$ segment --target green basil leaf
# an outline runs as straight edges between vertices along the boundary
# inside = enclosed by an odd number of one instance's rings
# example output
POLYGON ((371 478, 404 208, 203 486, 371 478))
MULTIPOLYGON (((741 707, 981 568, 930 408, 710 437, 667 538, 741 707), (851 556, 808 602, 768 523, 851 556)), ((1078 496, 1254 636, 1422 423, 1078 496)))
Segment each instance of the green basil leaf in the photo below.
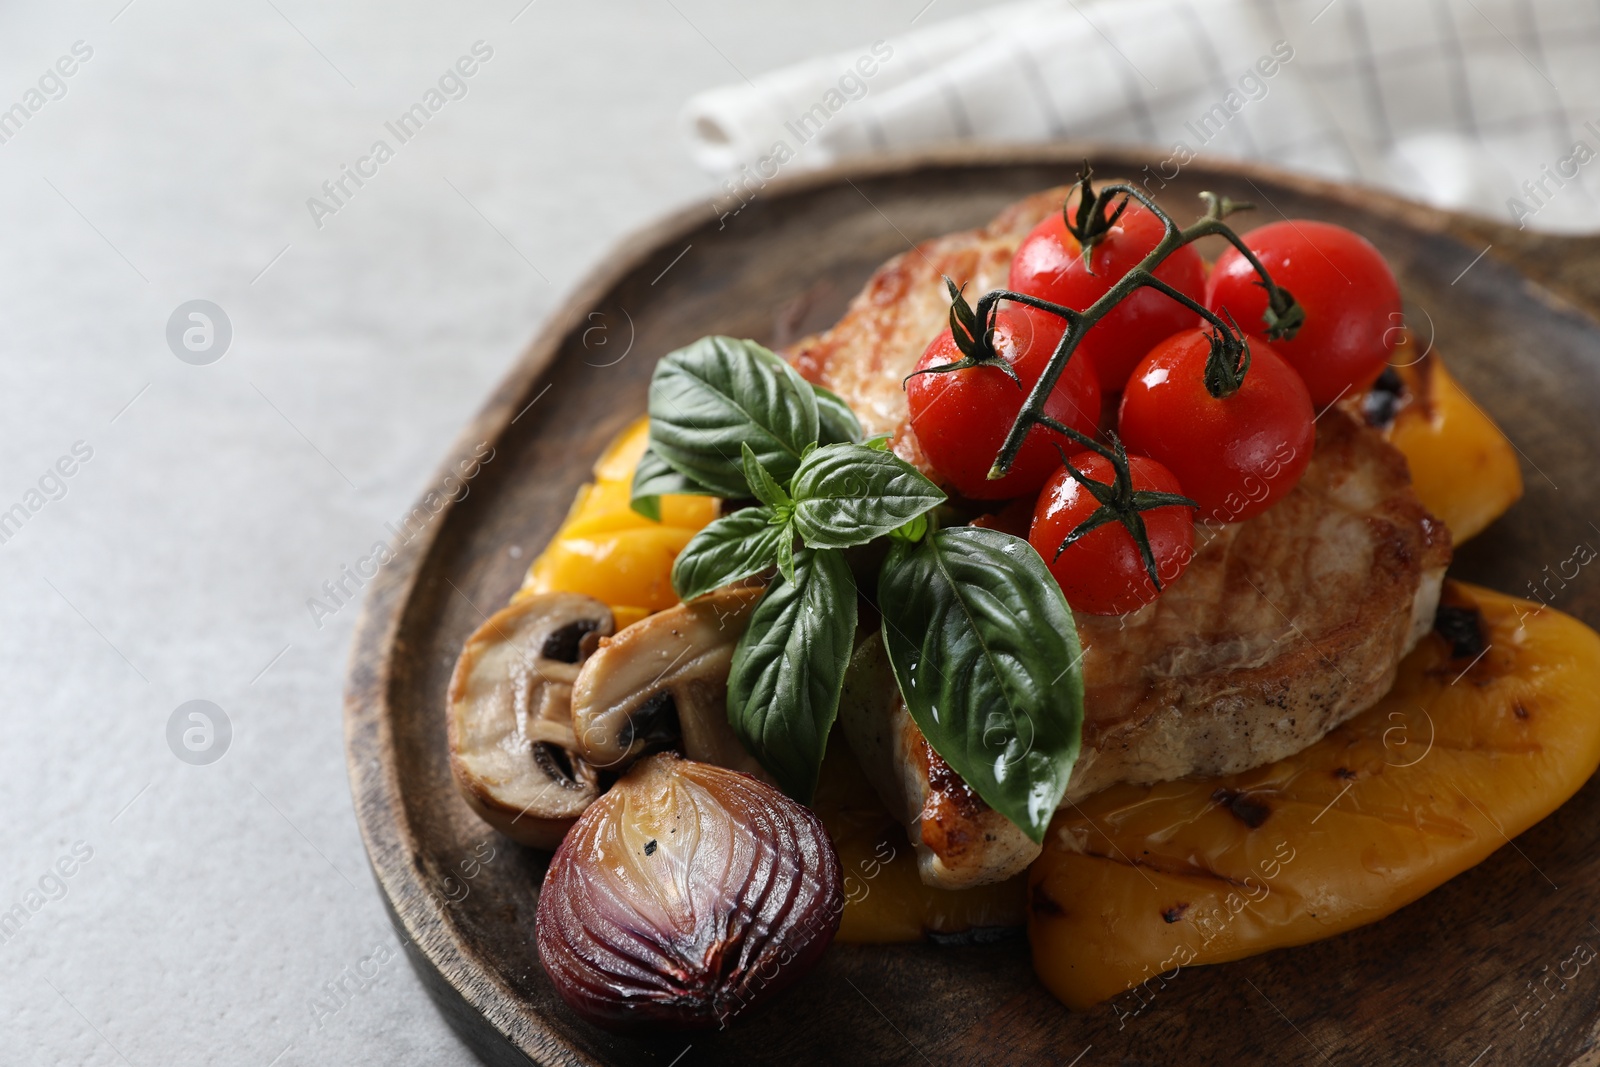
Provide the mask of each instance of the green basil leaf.
POLYGON ((819 441, 822 445, 861 441, 863 432, 858 420, 846 402, 829 390, 820 386, 813 385, 819 420, 819 441))
POLYGON ((946 495, 917 469, 894 455, 863 444, 834 444, 817 449, 803 460, 792 483, 795 528, 810 548, 842 548, 864 544, 888 533, 944 502, 946 495))
POLYGON ((917 543, 895 541, 880 571, 878 591, 885 644, 909 712, 935 750, 985 802, 1040 842, 1064 791, 1080 749, 1083 695, 1079 645, 1072 614, 1057 584, 1029 542, 988 528, 963 527, 941 530, 917 543))
POLYGON ((748 444, 764 467, 785 484, 797 468, 804 448, 818 439, 819 420, 814 390, 787 363, 757 343, 713 335, 666 355, 654 371, 649 397, 651 449, 679 473, 726 498, 744 497, 748 491, 741 461, 741 444, 748 444))
POLYGON ((780 573, 791 583, 796 580, 795 548, 793 537, 781 539, 778 545, 777 567, 780 573))
POLYGON ((689 601, 774 566, 781 537, 793 538, 793 533, 784 525, 772 523, 774 512, 768 507, 750 507, 717 519, 698 531, 675 559, 671 573, 672 586, 682 600, 689 601))
POLYGON ((770 508, 779 509, 788 508, 792 502, 790 497, 761 463, 747 443, 742 445, 742 466, 747 484, 751 492, 756 499, 770 508))
POLYGON ((854 640, 857 616, 856 587, 847 563, 836 550, 802 550, 794 554, 794 578, 776 577, 754 610, 734 653, 727 691, 729 720, 741 741, 790 797, 808 803, 815 789, 827 739, 838 712, 840 695, 854 640))
POLYGON ((633 510, 652 521, 661 522, 660 499, 661 495, 715 495, 676 471, 651 449, 647 449, 642 455, 635 471, 630 494, 630 505, 633 510))

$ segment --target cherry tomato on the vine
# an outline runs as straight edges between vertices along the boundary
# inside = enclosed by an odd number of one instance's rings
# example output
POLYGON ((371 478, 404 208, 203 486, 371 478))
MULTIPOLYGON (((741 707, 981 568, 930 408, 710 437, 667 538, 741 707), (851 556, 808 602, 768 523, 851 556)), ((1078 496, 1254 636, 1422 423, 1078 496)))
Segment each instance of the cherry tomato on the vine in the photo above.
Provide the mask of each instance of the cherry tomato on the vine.
MULTIPOLYGON (((1032 230, 1018 248, 1010 268, 1009 289, 1082 311, 1102 296, 1159 243, 1165 231, 1160 219, 1133 200, 1110 230, 1094 244, 1091 255, 1092 274, 1085 265, 1079 241, 1068 231, 1062 212, 1052 213, 1032 230)), ((1084 335, 1074 359, 1085 356, 1094 364, 1104 393, 1120 392, 1135 364, 1160 340, 1197 323, 1197 315, 1168 296, 1146 287, 1131 293, 1084 335)), ((1205 295, 1204 263, 1192 244, 1179 247, 1153 271, 1155 276, 1199 303, 1205 295)), ((1031 308, 1027 312, 1052 349, 1066 328, 1062 319, 1031 308)), ((1068 198, 1067 211, 1073 211, 1080 191, 1076 187, 1068 198)))
MULTIPOLYGON (((1001 307, 994 317, 993 348, 1016 372, 1021 386, 997 366, 976 366, 945 372, 916 374, 906 382, 911 424, 923 452, 943 480, 961 494, 976 499, 1000 499, 1033 494, 1060 462, 1055 445, 1071 451, 1079 447, 1063 435, 1037 426, 1030 431, 1007 476, 993 481, 986 477, 1026 397, 1043 372, 1055 344, 1039 345, 1032 325, 1011 308, 1001 307)), ((1096 432, 1102 398, 1094 375, 1084 360, 1071 359, 1044 406, 1046 415, 1088 436, 1096 432)), ((964 357, 948 328, 931 342, 915 367, 919 371, 960 361, 964 357)))
MULTIPOLYGON (((1305 321, 1293 339, 1275 342, 1277 349, 1304 380, 1314 405, 1321 409, 1343 395, 1363 391, 1379 375, 1400 338, 1401 302, 1397 281, 1379 251, 1364 238, 1338 225, 1307 220, 1284 220, 1244 233, 1243 242, 1257 256, 1275 284, 1286 289, 1305 312, 1305 321)), ((1263 318, 1268 298, 1252 265, 1232 246, 1220 256, 1207 284, 1205 304, 1220 314, 1225 308, 1248 335, 1265 337, 1267 328, 1263 318)))
MULTIPOLYGON (((1058 468, 1039 494, 1028 539, 1046 563, 1074 611, 1102 615, 1121 614, 1135 610, 1159 595, 1133 536, 1120 520, 1104 523, 1061 550, 1061 542, 1101 507, 1099 501, 1063 468, 1058 468)), ((1180 577, 1193 555, 1193 527, 1192 508, 1169 504, 1140 512, 1162 587, 1180 577)), ((1178 479, 1157 461, 1138 455, 1127 457, 1133 491, 1182 493, 1178 479)), ((1075 468, 1092 480, 1112 485, 1115 476, 1112 462, 1096 453, 1082 452, 1070 459, 1075 468)))
POLYGON ((1204 378, 1211 349, 1211 332, 1193 328, 1161 342, 1133 372, 1121 404, 1118 432, 1128 448, 1158 460, 1177 477, 1187 495, 1200 505, 1200 516, 1226 522, 1242 521, 1258 514, 1293 489, 1313 455, 1314 413, 1306 387, 1293 369, 1264 340, 1249 340, 1250 362, 1241 385, 1229 395, 1218 398, 1209 392, 1204 378))

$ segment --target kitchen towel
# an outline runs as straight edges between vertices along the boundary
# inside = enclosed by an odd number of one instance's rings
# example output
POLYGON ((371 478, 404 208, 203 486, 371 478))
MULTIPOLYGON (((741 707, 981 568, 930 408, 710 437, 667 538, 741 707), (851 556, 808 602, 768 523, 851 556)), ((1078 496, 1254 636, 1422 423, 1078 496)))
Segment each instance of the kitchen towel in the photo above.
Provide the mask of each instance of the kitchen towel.
POLYGON ((1600 230, 1600 5, 1561 0, 1029 0, 930 25, 928 8, 913 27, 883 40, 699 94, 688 101, 684 116, 691 153, 700 164, 723 179, 730 194, 757 187, 780 172, 817 167, 859 156, 953 142, 1019 143, 1069 139, 1153 147, 1152 176, 1169 179, 1198 156, 1236 157, 1377 186, 1445 208, 1467 210, 1550 233, 1600 230))

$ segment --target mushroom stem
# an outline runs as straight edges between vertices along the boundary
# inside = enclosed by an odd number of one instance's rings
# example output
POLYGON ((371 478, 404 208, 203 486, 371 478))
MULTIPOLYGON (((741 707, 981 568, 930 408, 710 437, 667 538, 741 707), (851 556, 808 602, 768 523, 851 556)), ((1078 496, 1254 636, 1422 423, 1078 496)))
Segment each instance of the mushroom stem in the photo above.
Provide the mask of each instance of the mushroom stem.
POLYGON ((581 669, 573 687, 573 721, 579 755, 595 767, 618 772, 646 752, 678 745, 689 758, 749 773, 767 781, 771 780, 738 740, 726 718, 727 683, 735 648, 764 589, 758 585, 735 585, 648 617, 601 641, 598 649, 581 669))

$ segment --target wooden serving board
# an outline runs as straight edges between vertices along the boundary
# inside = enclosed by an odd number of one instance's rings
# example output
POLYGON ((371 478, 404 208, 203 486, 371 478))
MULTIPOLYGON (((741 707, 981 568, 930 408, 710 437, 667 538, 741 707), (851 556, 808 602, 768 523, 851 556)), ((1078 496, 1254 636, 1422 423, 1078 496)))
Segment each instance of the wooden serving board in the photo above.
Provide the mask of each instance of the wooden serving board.
MULTIPOLYGON (((443 695, 462 640, 512 594, 611 435, 644 410, 648 380, 660 355, 710 332, 750 337, 776 347, 832 323, 874 268, 915 241, 980 224, 1021 195, 1069 181, 1086 153, 1102 175, 1138 175, 1157 158, 1123 150, 1063 146, 951 153, 875 163, 773 183, 737 215, 722 220, 698 206, 627 241, 538 338, 460 438, 448 467, 487 444, 495 450, 466 497, 438 513, 371 585, 350 668, 346 705, 347 755, 356 809, 374 872, 414 965, 462 1035, 491 1063, 659 1065, 748 1064, 1410 1064, 1600 1064, 1600 966, 1562 983, 1553 975, 1580 942, 1600 951, 1600 782, 1592 782, 1559 811, 1481 865, 1381 923, 1330 940, 1222 966, 1187 969, 1136 1017, 1066 1011, 1034 980, 1024 939, 974 947, 839 945, 781 1004, 728 1032, 640 1039, 615 1036, 579 1022, 556 997, 536 957, 532 922, 545 858, 497 836, 459 800, 447 767, 443 695)), ((1515 594, 1600 534, 1600 238, 1545 238, 1368 192, 1252 167, 1194 162, 1159 197, 1183 222, 1204 188, 1256 203, 1262 223, 1284 215, 1337 221, 1371 238, 1395 266, 1419 340, 1433 336, 1453 372, 1506 431, 1521 455, 1528 494, 1513 512, 1459 552, 1452 573, 1515 594)), ((1600 626, 1600 577, 1583 572, 1556 596, 1555 606, 1600 626)))

